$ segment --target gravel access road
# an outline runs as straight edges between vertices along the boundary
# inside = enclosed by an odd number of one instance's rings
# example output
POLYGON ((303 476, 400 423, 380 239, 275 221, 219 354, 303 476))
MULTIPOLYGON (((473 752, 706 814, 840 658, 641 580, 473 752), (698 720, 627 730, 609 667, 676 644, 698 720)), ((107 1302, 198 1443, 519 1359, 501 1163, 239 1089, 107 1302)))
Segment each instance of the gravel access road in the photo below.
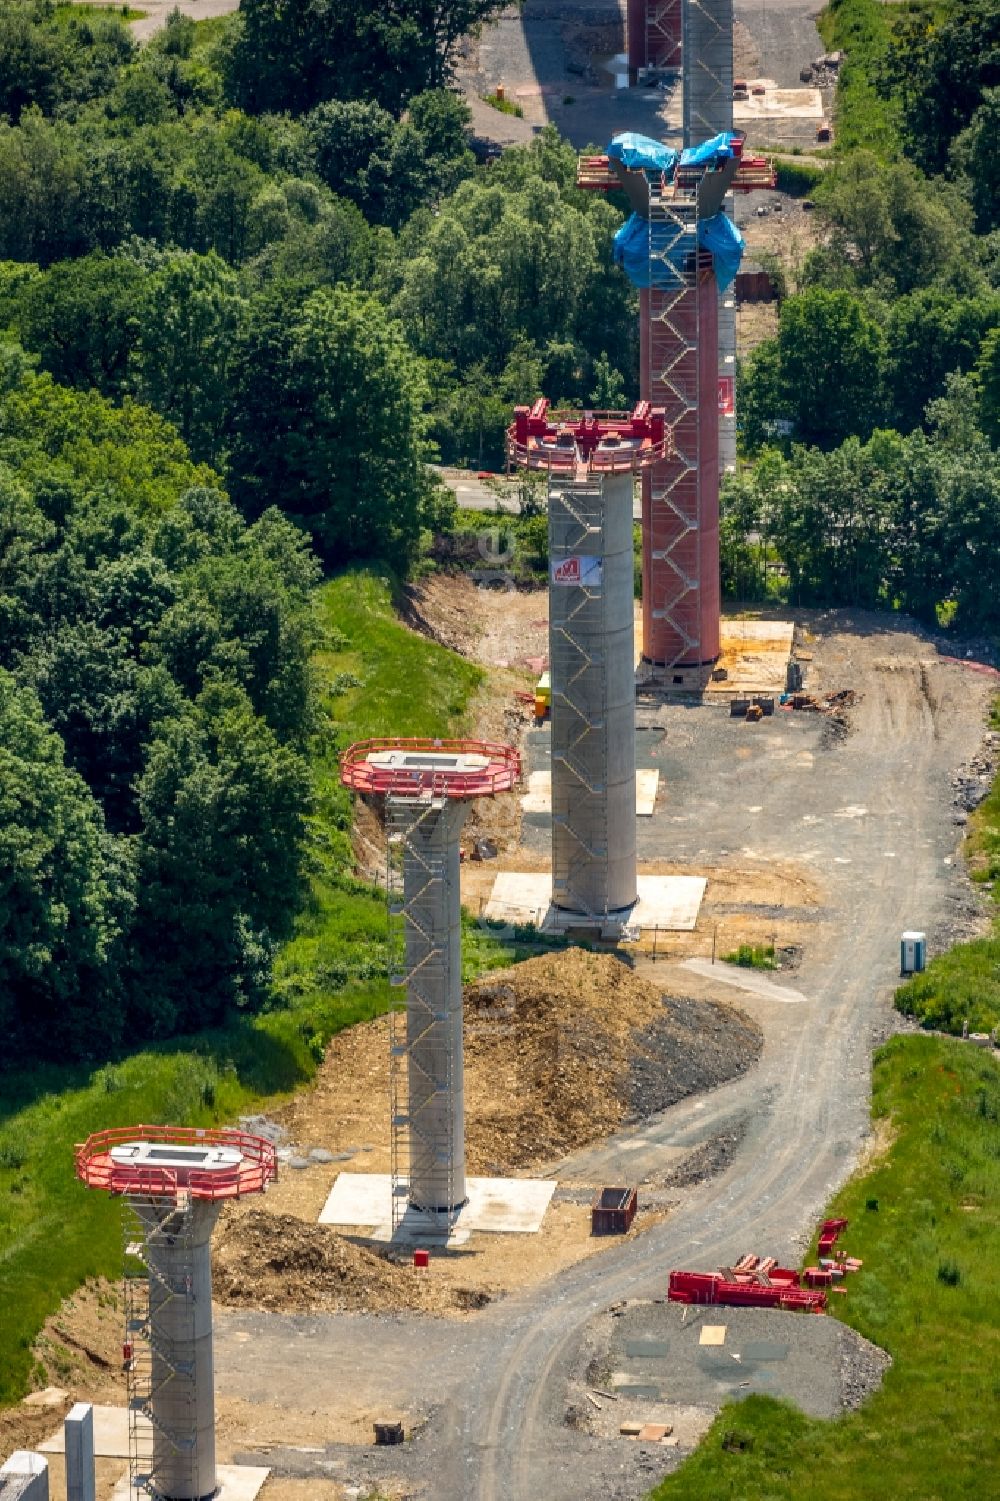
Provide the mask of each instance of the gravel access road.
MULTIPOLYGON (((612 1302, 663 1296, 671 1266, 715 1267, 752 1248, 784 1260, 797 1258, 832 1191, 849 1175, 867 1131, 872 1040, 891 1031, 899 931, 916 926, 949 935, 968 914, 971 893, 955 859, 958 837, 950 777, 981 745, 990 681, 937 657, 933 644, 879 620, 831 616, 820 622, 813 672, 827 690, 849 685, 861 694, 846 734, 818 716, 787 716, 757 727, 732 724, 720 709, 669 709, 679 745, 660 766, 676 787, 675 822, 657 820, 660 857, 720 860, 726 852, 804 863, 824 885, 824 920, 793 979, 805 1001, 791 1003, 717 987, 717 999, 737 999, 765 1028, 762 1062, 744 1076, 702 1098, 693 1098, 552 1169, 568 1181, 658 1178, 688 1152, 726 1135, 734 1144, 729 1168, 683 1192, 680 1207, 642 1236, 496 1304, 466 1323, 444 1326, 426 1319, 334 1317, 308 1320, 221 1314, 216 1356, 222 1392, 259 1399, 262 1388, 334 1407, 348 1390, 388 1409, 429 1415, 414 1442, 388 1454, 341 1449, 324 1458, 317 1474, 342 1466, 359 1480, 401 1473, 414 1494, 445 1501, 610 1501, 641 1496, 680 1455, 580 1433, 564 1423, 569 1394, 585 1366, 592 1326, 612 1302), (247 1370, 245 1336, 252 1326, 255 1376, 247 1370)), ((668 964, 649 971, 670 989, 668 964)), ((712 992, 711 977, 685 975, 712 992)))

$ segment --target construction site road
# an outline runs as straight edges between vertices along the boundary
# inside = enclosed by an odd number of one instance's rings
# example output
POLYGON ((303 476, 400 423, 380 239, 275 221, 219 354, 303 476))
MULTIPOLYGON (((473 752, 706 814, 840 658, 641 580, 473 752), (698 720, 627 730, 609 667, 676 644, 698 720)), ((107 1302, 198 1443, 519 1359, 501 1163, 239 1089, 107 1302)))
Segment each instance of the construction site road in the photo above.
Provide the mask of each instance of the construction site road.
MULTIPOLYGON (((875 617, 854 621, 829 616, 814 649, 826 690, 849 684, 859 693, 848 734, 815 719, 815 767, 805 787, 777 774, 754 793, 773 856, 807 858, 824 885, 824 941, 807 949, 794 986, 807 999, 795 1004, 745 992, 738 1001, 765 1027, 765 1049, 759 1066, 707 1096, 686 1099, 655 1118, 552 1167, 552 1175, 572 1181, 656 1181, 685 1152, 725 1135, 732 1144, 727 1168, 682 1192, 680 1206, 642 1236, 492 1305, 472 1320, 447 1324, 422 1318, 290 1317, 223 1313, 218 1322, 217 1363, 221 1391, 247 1397, 263 1381, 290 1404, 335 1410, 345 1391, 378 1409, 425 1416, 413 1442, 389 1453, 355 1450, 324 1460, 361 1479, 404 1476, 409 1493, 446 1501, 591 1501, 642 1496, 682 1453, 593 1437, 565 1423, 569 1394, 587 1364, 588 1329, 601 1311, 621 1300, 663 1297, 671 1267, 715 1268, 751 1248, 786 1261, 798 1258, 831 1193, 850 1174, 868 1130, 871 1045, 890 1031, 900 930, 918 925, 947 942, 971 898, 959 866, 951 778, 980 748, 990 681, 936 656, 933 644, 875 617), (252 1323, 254 1360, 250 1368, 245 1342, 252 1323)), ((739 759, 725 749, 726 720, 719 709, 687 712, 716 715, 717 757, 701 756, 690 774, 716 801, 709 842, 724 849, 725 800, 717 791, 740 777, 739 759)), ((705 975, 661 964, 650 971, 668 989, 675 979, 731 999, 705 975)), ((731 800, 737 831, 744 817, 743 798, 731 800)))

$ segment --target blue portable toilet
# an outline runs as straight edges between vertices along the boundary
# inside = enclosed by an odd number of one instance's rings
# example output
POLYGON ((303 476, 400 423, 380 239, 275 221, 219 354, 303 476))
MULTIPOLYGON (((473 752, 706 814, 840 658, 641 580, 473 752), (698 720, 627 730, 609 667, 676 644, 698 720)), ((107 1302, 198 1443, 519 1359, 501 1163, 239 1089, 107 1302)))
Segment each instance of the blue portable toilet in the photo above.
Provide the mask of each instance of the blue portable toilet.
POLYGON ((915 931, 906 931, 901 935, 900 952, 900 974, 906 976, 924 972, 926 965, 926 933, 915 931))

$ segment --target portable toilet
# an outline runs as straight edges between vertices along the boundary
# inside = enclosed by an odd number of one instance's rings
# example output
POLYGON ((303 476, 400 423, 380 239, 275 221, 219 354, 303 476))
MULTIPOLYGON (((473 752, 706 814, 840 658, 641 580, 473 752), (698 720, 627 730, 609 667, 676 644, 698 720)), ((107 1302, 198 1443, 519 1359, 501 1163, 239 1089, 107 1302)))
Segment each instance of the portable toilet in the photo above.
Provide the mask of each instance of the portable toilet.
POLYGON ((926 966, 926 933, 915 931, 906 931, 901 935, 900 952, 900 971, 903 976, 913 975, 924 971, 926 966))
POLYGON ((540 721, 546 718, 551 710, 551 684, 550 673, 547 669, 541 674, 536 685, 534 710, 536 719, 540 721))

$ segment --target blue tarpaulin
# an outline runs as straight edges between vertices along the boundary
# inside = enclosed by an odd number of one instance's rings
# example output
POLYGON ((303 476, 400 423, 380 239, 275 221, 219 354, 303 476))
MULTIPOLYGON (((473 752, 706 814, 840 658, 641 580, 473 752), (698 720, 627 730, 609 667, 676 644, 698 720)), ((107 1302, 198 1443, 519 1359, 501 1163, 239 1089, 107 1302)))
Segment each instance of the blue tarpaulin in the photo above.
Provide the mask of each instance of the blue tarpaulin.
POLYGON ((701 246, 711 252, 719 291, 724 292, 731 286, 738 272, 745 246, 744 238, 734 223, 725 213, 720 212, 715 215, 698 223, 698 239, 701 246))
MULTIPOLYGON (((632 214, 615 235, 613 245, 613 259, 625 272, 634 286, 644 289, 655 283, 658 287, 673 285, 684 269, 684 259, 691 249, 687 236, 674 241, 664 260, 651 262, 649 253, 650 223, 640 215, 632 214)), ((711 253, 719 290, 724 291, 731 285, 738 271, 744 248, 744 241, 740 231, 722 212, 697 223, 698 244, 711 253)))
POLYGON ((609 158, 619 161, 627 168, 634 170, 645 170, 662 171, 668 175, 672 174, 677 160, 677 152, 659 141, 640 134, 628 132, 616 135, 607 150, 609 158))
POLYGON ((716 160, 727 159, 733 155, 733 141, 738 138, 732 133, 724 132, 698 146, 685 149, 681 154, 680 161, 683 166, 705 164, 716 160))
POLYGON ((649 222, 637 213, 633 213, 615 234, 613 242, 613 259, 624 271, 633 285, 643 289, 650 286, 649 242, 649 222))
MULTIPOLYGON (((615 135, 608 149, 608 156, 632 170, 661 170, 671 179, 677 165, 705 165, 732 157, 735 134, 725 132, 681 154, 649 137, 633 133, 615 135)), ((635 287, 648 289, 654 277, 657 285, 670 286, 683 271, 684 258, 691 250, 686 236, 673 242, 672 249, 651 268, 649 252, 649 223, 634 212, 614 237, 613 252, 615 263, 622 267, 635 287)), ((736 278, 745 245, 737 226, 722 212, 697 223, 698 244, 711 253, 719 289, 724 292, 736 278)))

